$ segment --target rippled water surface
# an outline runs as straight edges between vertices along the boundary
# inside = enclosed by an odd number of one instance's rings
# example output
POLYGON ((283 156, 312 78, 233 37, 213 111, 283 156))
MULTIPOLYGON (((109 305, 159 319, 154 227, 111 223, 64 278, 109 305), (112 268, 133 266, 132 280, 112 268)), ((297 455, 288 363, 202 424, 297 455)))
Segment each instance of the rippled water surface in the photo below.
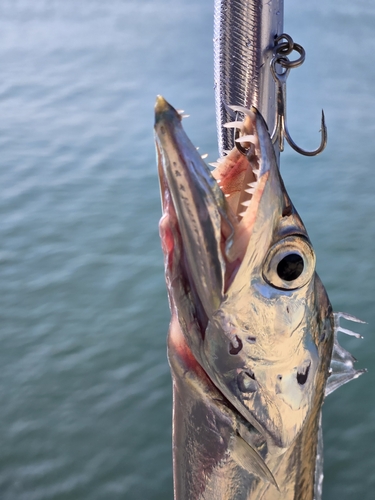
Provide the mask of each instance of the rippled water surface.
MULTIPOLYGON (((153 103, 158 92, 191 115, 185 126, 193 141, 214 161, 217 154, 214 114, 212 54, 213 2, 170 0, 113 0, 109 3, 96 0, 3 0, 0 4, 0 305, 1 317, 0 348, 0 496, 1 500, 87 499, 172 500, 171 441, 171 387, 165 342, 169 317, 157 227, 160 207, 153 141, 153 103)), ((375 186, 374 165, 375 99, 374 95, 375 7, 371 0, 326 2, 287 0, 285 29, 307 49, 307 62, 290 77, 288 108, 290 128, 298 143, 313 148, 318 141, 320 107, 324 107, 329 129, 329 146, 324 154, 312 160, 287 150, 283 155, 282 170, 287 187, 307 227, 318 256, 318 268, 335 309, 348 311, 370 322, 361 329, 365 340, 342 339, 369 373, 330 396, 324 406, 325 452, 324 500, 372 499, 375 486, 375 427, 374 296, 375 186)))

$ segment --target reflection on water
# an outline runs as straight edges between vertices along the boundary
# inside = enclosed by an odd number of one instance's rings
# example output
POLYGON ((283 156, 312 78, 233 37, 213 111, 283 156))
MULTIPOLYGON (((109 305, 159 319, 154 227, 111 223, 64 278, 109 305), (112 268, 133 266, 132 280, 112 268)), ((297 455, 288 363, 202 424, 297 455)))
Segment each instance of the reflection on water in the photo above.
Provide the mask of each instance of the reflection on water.
MULTIPOLYGON (((172 499, 171 464, 171 385, 165 351, 165 339, 169 317, 157 225, 160 209, 152 130, 154 97, 158 92, 191 115, 185 126, 193 141, 216 160, 216 140, 212 83, 212 2, 159 0, 99 2, 91 1, 4 0, 0 5, 0 170, 2 193, 0 200, 1 406, 0 490, 2 499, 172 499)), ((304 146, 316 140, 321 106, 325 109, 330 133, 328 150, 318 159, 305 159, 288 150, 284 154, 282 167, 287 187, 306 224, 317 253, 319 270, 335 308, 349 311, 375 325, 373 248, 375 240, 373 154, 374 67, 369 65, 373 54, 375 9, 371 2, 328 1, 321 5, 293 0, 287 5, 286 28, 307 50, 307 63, 289 79, 289 124, 296 141, 304 146)), ((370 324, 363 342, 344 338, 344 343, 371 372, 331 396, 324 406, 326 472, 324 499, 372 498, 374 458, 373 349, 370 324)))

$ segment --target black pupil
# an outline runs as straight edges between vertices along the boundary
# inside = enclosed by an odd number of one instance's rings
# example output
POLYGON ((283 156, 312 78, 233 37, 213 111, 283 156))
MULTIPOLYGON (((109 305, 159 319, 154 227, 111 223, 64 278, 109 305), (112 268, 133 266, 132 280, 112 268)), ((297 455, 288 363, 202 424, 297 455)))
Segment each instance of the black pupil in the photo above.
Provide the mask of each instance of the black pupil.
POLYGON ((292 281, 298 278, 302 274, 304 267, 303 258, 298 254, 289 254, 282 259, 279 263, 277 267, 277 273, 280 278, 285 281, 292 281))

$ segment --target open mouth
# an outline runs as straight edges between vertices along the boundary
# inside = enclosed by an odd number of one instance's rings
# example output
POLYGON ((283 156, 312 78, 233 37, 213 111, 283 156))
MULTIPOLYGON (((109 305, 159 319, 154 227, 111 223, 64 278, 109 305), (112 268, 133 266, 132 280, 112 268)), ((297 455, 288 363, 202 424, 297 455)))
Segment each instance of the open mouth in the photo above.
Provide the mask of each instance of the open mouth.
POLYGON ((227 216, 233 227, 233 236, 226 248, 225 256, 228 265, 227 274, 233 276, 233 271, 243 259, 250 240, 251 234, 257 217, 259 205, 269 174, 269 157, 275 153, 269 150, 269 141, 265 141, 259 134, 268 133, 266 125, 258 111, 254 107, 250 110, 239 106, 230 107, 243 119, 227 123, 225 127, 234 129, 235 142, 236 146, 216 162, 209 164, 215 168, 211 173, 224 195, 226 202, 226 210, 227 216), (261 121, 263 126, 258 126, 261 121))
MULTIPOLYGON (((234 129, 236 146, 213 165, 213 171, 206 165, 182 129, 181 122, 182 116, 161 97, 158 97, 155 109, 156 115, 155 126, 160 178, 163 199, 168 192, 176 212, 190 274, 194 273, 193 280, 198 288, 197 292, 200 298, 211 295, 213 290, 218 290, 217 306, 233 281, 245 257, 253 230, 259 214, 259 206, 269 178, 276 164, 274 152, 266 125, 260 113, 254 108, 248 109, 238 106, 231 107, 241 118, 225 126, 234 129)), ((207 303, 205 309, 208 318, 214 309, 207 303)), ((170 209, 164 208, 164 214, 170 209)), ((264 213, 264 218, 271 215, 264 213)))
POLYGON ((239 222, 250 212, 249 207, 259 185, 260 167, 260 156, 259 139, 254 125, 255 119, 255 112, 242 107, 234 106, 230 108, 239 113, 243 114, 243 121, 236 121, 225 124, 225 128, 233 128, 235 132, 235 140, 237 147, 232 150, 225 156, 216 162, 211 164, 216 169, 211 172, 213 176, 217 181, 227 200, 228 205, 239 222))

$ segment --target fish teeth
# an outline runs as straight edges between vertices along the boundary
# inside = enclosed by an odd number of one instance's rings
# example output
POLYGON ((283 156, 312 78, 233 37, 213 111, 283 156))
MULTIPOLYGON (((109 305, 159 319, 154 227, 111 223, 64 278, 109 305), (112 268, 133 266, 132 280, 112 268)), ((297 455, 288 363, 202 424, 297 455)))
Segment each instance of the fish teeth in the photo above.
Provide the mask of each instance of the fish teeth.
POLYGON ((258 178, 260 173, 260 170, 258 169, 254 169, 253 171, 254 175, 258 178))
POLYGON ((208 166, 211 166, 215 168, 216 168, 220 165, 219 164, 218 162, 212 162, 208 164, 210 165, 208 166))
POLYGON ((248 186, 251 188, 255 188, 257 185, 257 181, 253 182, 248 183, 248 186))
POLYGON ((219 179, 217 179, 217 183, 220 184, 221 182, 221 180, 219 179))
POLYGON ((239 216, 244 217, 245 213, 246 215, 246 210, 238 214, 239 216))
POLYGON ((230 194, 224 194, 224 195, 226 198, 230 196, 230 194))
POLYGON ((240 112, 250 117, 253 117, 254 115, 254 113, 250 110, 242 106, 234 105, 230 105, 232 106, 227 106, 232 110, 238 112, 240 112))
POLYGON ((201 155, 202 160, 203 159, 206 159, 208 157, 208 153, 205 153, 201 155))
POLYGON ((232 121, 234 122, 229 122, 224 124, 223 126, 226 128, 237 128, 241 129, 243 126, 243 122, 241 121, 232 121))
POLYGON ((255 193, 255 188, 249 188, 244 190, 246 193, 253 194, 255 193))
POLYGON ((248 142, 254 143, 256 139, 255 135, 245 135, 236 139, 235 142, 241 143, 248 142))
POLYGON ((242 206, 248 207, 250 205, 251 201, 252 200, 248 200, 240 203, 242 204, 240 205, 244 205, 242 206))

